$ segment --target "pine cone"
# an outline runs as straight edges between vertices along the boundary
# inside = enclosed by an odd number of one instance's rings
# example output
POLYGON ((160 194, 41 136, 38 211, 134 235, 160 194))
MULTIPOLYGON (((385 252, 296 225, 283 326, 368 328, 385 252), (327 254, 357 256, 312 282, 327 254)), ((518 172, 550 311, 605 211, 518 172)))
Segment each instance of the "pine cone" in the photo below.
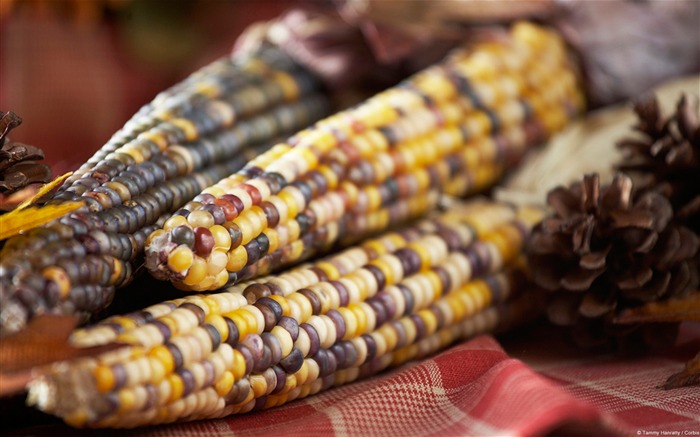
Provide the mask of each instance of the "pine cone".
POLYGON ((51 178, 50 167, 33 161, 44 159, 43 151, 35 147, 15 142, 8 141, 7 135, 9 131, 21 124, 22 119, 12 112, 4 113, 0 112, 0 194, 5 195, 9 194, 34 183, 48 183, 51 178))
MULTIPOLYGON (((547 314, 552 323, 573 326, 580 344, 590 345, 616 338, 624 342, 638 327, 612 325, 612 320, 620 311, 647 303, 682 296, 695 290, 700 282, 697 265, 693 260, 700 246, 698 236, 687 228, 672 221, 673 210, 669 201, 660 193, 651 190, 634 197, 632 180, 626 175, 617 175, 609 186, 600 187, 598 175, 586 175, 582 183, 576 183, 569 188, 559 187, 549 192, 547 200, 556 213, 546 218, 534 228, 526 249, 535 283, 550 292, 547 314)), ((656 328, 646 333, 639 331, 634 336, 646 336, 650 334, 662 334, 662 341, 668 341, 668 335, 675 335, 675 325, 668 325, 666 331, 656 328)))
POLYGON ((651 190, 660 192, 669 198, 679 221, 685 224, 695 232, 700 234, 700 185, 697 181, 697 176, 700 171, 700 117, 698 99, 683 95, 677 105, 676 112, 666 119, 662 116, 657 99, 652 94, 637 102, 634 107, 640 122, 634 128, 642 134, 640 138, 626 138, 619 142, 618 146, 624 153, 625 161, 618 165, 618 170, 629 174, 633 179, 636 189, 640 192, 651 190))

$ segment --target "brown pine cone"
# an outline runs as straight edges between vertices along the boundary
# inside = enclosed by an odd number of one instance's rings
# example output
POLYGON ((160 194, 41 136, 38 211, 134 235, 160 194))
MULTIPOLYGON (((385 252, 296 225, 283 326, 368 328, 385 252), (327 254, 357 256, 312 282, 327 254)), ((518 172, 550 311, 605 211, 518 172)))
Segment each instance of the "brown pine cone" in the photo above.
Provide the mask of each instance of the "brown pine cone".
MULTIPOLYGON (((575 183, 569 188, 559 187, 549 192, 547 202, 556 211, 535 227, 526 247, 534 281, 551 293, 547 310, 549 320, 555 324, 573 326, 576 339, 582 344, 589 345, 605 343, 613 339, 623 340, 631 335, 638 327, 612 325, 612 320, 619 311, 649 302, 683 296, 697 289, 699 281, 698 267, 694 260, 700 246, 698 236, 687 228, 672 221, 673 210, 669 201, 661 193, 649 191, 634 197, 632 180, 626 175, 617 175, 609 186, 600 187, 598 175, 586 175, 582 182, 575 183)), ((668 341, 666 334, 675 335, 675 326, 668 325, 665 330, 656 328, 646 333, 639 331, 634 336, 647 336, 651 334, 663 334, 659 341, 668 341)))
POLYGON ((665 118, 661 113, 658 102, 653 95, 649 95, 633 105, 640 122, 634 128, 642 134, 636 138, 626 138, 618 143, 618 147, 623 151, 625 160, 618 165, 618 170, 630 175, 633 179, 636 189, 640 192, 651 190, 660 192, 669 198, 679 221, 685 224, 695 232, 700 234, 700 184, 697 179, 700 168, 700 116, 698 99, 683 95, 678 102, 675 113, 665 118))
POLYGON ((51 179, 51 172, 48 165, 37 163, 33 161, 45 159, 43 151, 33 146, 8 141, 7 135, 9 131, 21 124, 22 119, 12 112, 0 113, 0 194, 7 195, 34 183, 48 183, 51 179))

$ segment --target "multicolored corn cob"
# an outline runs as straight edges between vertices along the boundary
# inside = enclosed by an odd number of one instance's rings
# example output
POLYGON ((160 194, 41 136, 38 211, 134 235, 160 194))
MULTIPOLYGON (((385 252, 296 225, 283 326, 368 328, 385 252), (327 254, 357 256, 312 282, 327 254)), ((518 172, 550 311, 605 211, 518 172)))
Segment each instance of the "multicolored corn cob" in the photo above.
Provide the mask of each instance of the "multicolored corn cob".
POLYGON ((319 85, 315 79, 279 52, 271 50, 244 59, 220 60, 196 73, 146 106, 58 191, 49 202, 81 201, 86 204, 83 208, 45 226, 8 240, 2 249, 0 265, 0 336, 21 329, 33 315, 47 312, 88 316, 107 307, 116 289, 132 281, 147 235, 163 226, 165 219, 208 186, 242 168, 244 164, 267 149, 278 137, 298 131, 329 112, 329 100, 319 93, 319 85))
POLYGON ((218 289, 303 260, 335 244, 346 244, 423 214, 434 208, 440 192, 460 196, 480 191, 497 181, 529 149, 562 127, 567 120, 583 108, 575 70, 558 35, 525 22, 513 27, 507 41, 480 44, 457 52, 441 64, 428 69, 357 106, 324 119, 248 163, 244 169, 210 187, 165 222, 163 229, 153 232, 146 243, 147 266, 155 277, 170 280, 181 289, 198 291, 218 289))
POLYGON ((449 211, 405 229, 388 233, 325 259, 280 274, 233 286, 218 294, 190 296, 158 304, 134 313, 113 317, 74 333, 72 343, 80 348, 119 342, 126 347, 93 357, 58 364, 30 385, 30 400, 42 409, 63 418, 75 427, 130 427, 216 417, 275 406, 434 352, 463 337, 490 330, 503 321, 514 294, 523 286, 521 249, 532 225, 542 218, 541 211, 519 210, 487 200, 453 206, 449 211))

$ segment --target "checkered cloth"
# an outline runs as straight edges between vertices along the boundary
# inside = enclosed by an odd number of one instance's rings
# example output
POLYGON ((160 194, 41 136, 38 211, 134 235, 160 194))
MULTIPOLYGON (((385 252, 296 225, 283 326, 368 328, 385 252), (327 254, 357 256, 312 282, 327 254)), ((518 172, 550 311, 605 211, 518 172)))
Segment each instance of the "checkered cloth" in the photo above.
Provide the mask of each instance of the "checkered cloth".
POLYGON ((684 330, 680 347, 666 355, 631 360, 612 356, 595 356, 574 352, 552 339, 544 344, 542 332, 535 331, 505 344, 512 355, 520 356, 525 362, 510 356, 492 336, 481 336, 453 347, 431 359, 407 365, 374 378, 338 388, 272 410, 223 419, 152 428, 136 432, 136 435, 161 436, 392 436, 434 436, 539 435, 551 432, 575 432, 580 434, 655 435, 654 431, 679 431, 683 437, 700 431, 700 388, 687 388, 665 391, 658 388, 669 375, 682 369, 684 362, 700 349, 700 324, 684 330))
MULTIPOLYGON (((117 436, 197 436, 201 437, 246 436, 459 436, 568 434, 583 435, 674 435, 687 436, 700 435, 700 387, 684 388, 667 391, 658 388, 669 375, 682 369, 685 362, 700 350, 700 324, 684 325, 677 348, 666 354, 633 359, 595 355, 568 347, 566 342, 552 335, 551 328, 543 327, 527 330, 505 338, 502 346, 492 336, 482 336, 455 346, 432 358, 407 365, 367 380, 341 387, 267 411, 213 420, 106 433, 117 436)), ((76 431, 63 426, 47 426, 24 431, 21 435, 75 435, 76 431)))

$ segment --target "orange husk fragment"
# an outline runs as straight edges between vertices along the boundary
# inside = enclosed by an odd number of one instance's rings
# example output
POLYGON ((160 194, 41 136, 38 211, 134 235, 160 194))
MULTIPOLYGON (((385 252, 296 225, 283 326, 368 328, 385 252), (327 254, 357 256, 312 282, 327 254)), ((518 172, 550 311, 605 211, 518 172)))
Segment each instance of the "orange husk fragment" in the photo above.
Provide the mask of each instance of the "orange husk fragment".
POLYGON ((657 302, 652 302, 639 307, 626 309, 619 314, 614 320, 615 323, 622 324, 647 323, 670 322, 693 321, 700 321, 700 290, 680 298, 657 302))
POLYGON ((81 201, 79 202, 67 202, 56 205, 50 205, 42 207, 25 207, 22 209, 17 209, 0 216, 0 241, 18 234, 46 224, 82 207, 85 203, 81 201))
POLYGON ((79 320, 77 316, 39 315, 31 320, 26 328, 16 333, 0 339, 0 397, 8 396, 23 391, 28 382, 42 372, 43 367, 56 362, 94 355, 122 347, 121 344, 114 343, 95 347, 81 348, 70 345, 69 338, 79 320))

